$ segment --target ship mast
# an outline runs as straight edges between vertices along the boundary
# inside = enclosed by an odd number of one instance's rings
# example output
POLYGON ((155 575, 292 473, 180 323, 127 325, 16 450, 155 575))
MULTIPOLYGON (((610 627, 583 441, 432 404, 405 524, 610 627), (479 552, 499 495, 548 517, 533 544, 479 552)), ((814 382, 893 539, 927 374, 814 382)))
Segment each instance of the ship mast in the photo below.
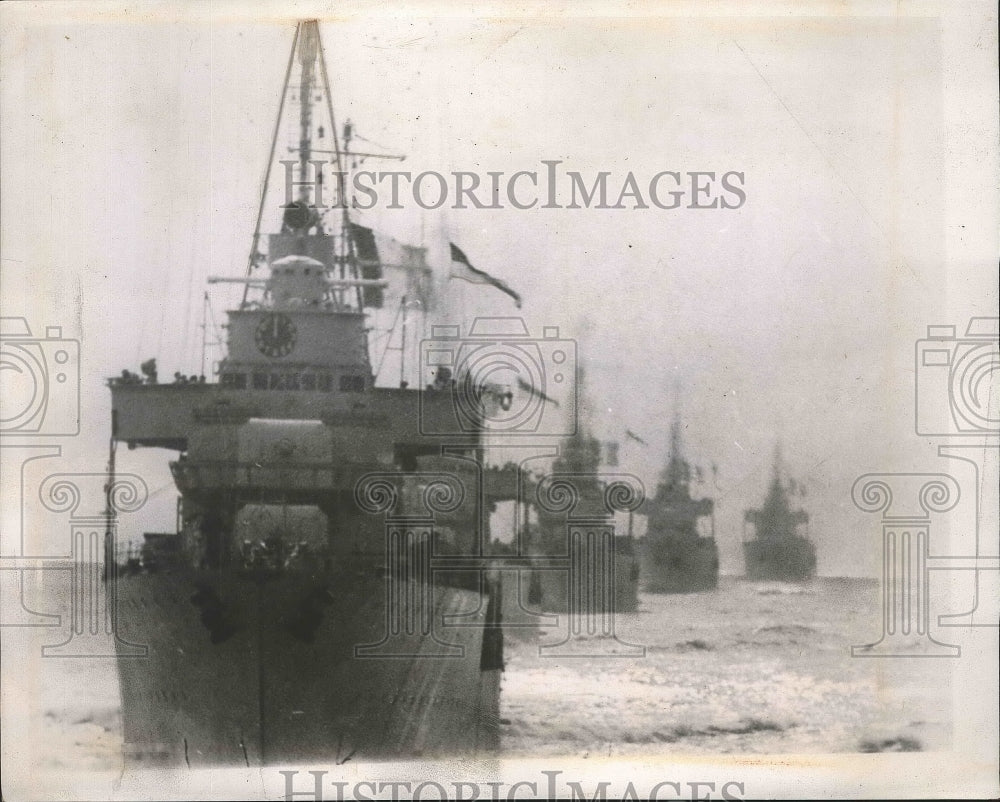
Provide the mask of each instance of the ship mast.
POLYGON ((280 161, 293 175, 285 175, 284 190, 293 184, 298 187, 294 200, 286 197, 281 205, 283 211, 282 230, 302 234, 331 236, 334 241, 327 268, 332 275, 331 289, 338 309, 353 307, 360 312, 365 306, 365 287, 374 285, 360 279, 360 260, 352 232, 347 191, 350 181, 348 174, 357 158, 404 159, 402 155, 351 151, 354 135, 350 121, 346 121, 343 130, 343 148, 338 133, 324 49, 317 20, 298 22, 283 83, 279 108, 271 143, 245 279, 230 280, 245 282, 242 305, 246 306, 248 289, 260 283, 250 277, 263 258, 260 252, 261 228, 290 89, 293 101, 299 103, 298 118, 292 146, 287 148, 296 155, 295 161, 280 161), (332 167, 336 180, 334 205, 340 209, 339 232, 325 233, 322 216, 329 208, 329 196, 324 195, 324 167, 332 167), (322 120, 317 120, 316 103, 325 99, 325 108, 332 148, 317 147, 316 140, 327 137, 327 127, 322 120), (353 305, 345 303, 345 293, 354 289, 353 305), (291 75, 297 61, 299 72, 297 84, 291 75), (322 153, 324 161, 316 159, 322 153))
MULTIPOLYGON (((383 306, 384 270, 389 265, 379 252, 373 229, 352 222, 347 188, 352 185, 349 173, 367 158, 404 159, 403 155, 353 150, 352 143, 357 137, 349 120, 344 124, 342 141, 338 138, 325 55, 316 19, 298 23, 285 75, 245 277, 209 277, 207 282, 244 284, 240 311, 253 312, 259 304, 247 301, 250 288, 261 291, 264 308, 298 302, 316 306, 333 313, 364 316, 367 310, 383 306), (280 188, 270 186, 288 101, 299 103, 298 114, 289 119, 287 152, 296 156, 291 160, 276 159, 284 166, 282 202, 276 205, 280 212, 280 233, 268 234, 266 255, 260 245, 264 208, 276 208, 267 198, 280 188), (292 257, 313 261, 299 273, 281 262, 292 257), (324 217, 333 207, 339 208, 339 227, 326 228, 324 217), (266 264, 270 277, 253 277, 253 271, 266 264), (324 177, 332 174, 336 186, 325 193, 324 177), (330 133, 332 148, 317 147, 330 133), (325 94, 326 116, 321 112, 325 94)), ((372 359, 369 330, 362 320, 354 325, 371 372, 372 359)), ((393 267, 414 268, 408 262, 393 267)))
MULTIPOLYGON (((246 280, 241 305, 246 305, 251 275, 261 260, 260 245, 262 220, 268 196, 290 89, 299 104, 298 126, 296 146, 288 148, 296 153, 296 162, 281 162, 288 167, 294 164, 298 172, 293 177, 298 188, 295 201, 282 204, 284 210, 283 229, 290 225, 303 233, 313 229, 320 234, 324 233, 319 209, 324 207, 322 162, 314 160, 314 154, 323 153, 329 155, 339 180, 336 204, 343 210, 339 240, 335 260, 339 267, 339 279, 356 279, 348 232, 349 220, 343 190, 346 183, 338 139, 327 70, 317 20, 307 20, 297 24, 282 86, 278 112, 271 140, 246 274, 246 280), (315 148, 313 140, 315 92, 318 88, 325 97, 333 149, 323 150, 315 148), (292 73, 297 55, 300 73, 297 85, 293 83, 292 73), (316 173, 309 179, 312 169, 316 173)), ((362 306, 362 287, 354 286, 359 310, 362 306)), ((327 131, 321 124, 316 134, 322 138, 327 131)))
MULTIPOLYGON (((314 21, 300 23, 302 40, 299 50, 299 59, 301 67, 301 76, 299 88, 300 110, 299 123, 300 127, 299 140, 299 174, 301 179, 309 174, 311 155, 311 131, 313 82, 317 49, 318 32, 314 21)), ((304 206, 310 206, 310 194, 305 181, 299 183, 299 203, 304 206)), ((321 176, 316 179, 321 181, 321 176)))
POLYGON ((689 468, 681 454, 681 424, 679 411, 675 411, 674 418, 671 426, 670 441, 670 455, 667 468, 666 483, 669 488, 678 489, 686 485, 689 479, 689 468))

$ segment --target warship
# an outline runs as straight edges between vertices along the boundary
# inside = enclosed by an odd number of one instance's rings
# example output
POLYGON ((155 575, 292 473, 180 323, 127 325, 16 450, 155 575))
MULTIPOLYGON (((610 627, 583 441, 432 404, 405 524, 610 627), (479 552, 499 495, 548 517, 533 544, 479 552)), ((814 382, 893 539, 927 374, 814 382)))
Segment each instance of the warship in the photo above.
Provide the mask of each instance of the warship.
POLYGON ((796 489, 794 481, 783 482, 781 474, 780 461, 780 449, 776 448, 772 479, 765 501, 759 509, 746 510, 744 520, 744 551, 747 579, 758 581, 801 581, 814 577, 816 570, 816 557, 815 546, 807 536, 799 533, 799 528, 808 525, 808 515, 803 509, 793 509, 791 498, 796 489), (753 528, 753 537, 747 537, 747 524, 753 528))
POLYGON ((670 455, 655 496, 646 502, 647 528, 642 553, 643 590, 653 593, 682 593, 709 590, 717 588, 719 563, 714 528, 714 501, 710 498, 692 498, 691 486, 699 470, 693 469, 681 452, 681 422, 676 416, 671 426, 670 455), (699 529, 700 522, 706 519, 710 522, 710 534, 706 537, 699 529))
MULTIPOLYGON (((538 504, 536 521, 525 528, 530 551, 539 562, 561 555, 569 555, 574 565, 583 566, 596 557, 599 562, 608 562, 606 574, 590 566, 575 575, 568 572, 538 570, 530 572, 527 602, 549 612, 567 612, 580 593, 579 582, 589 583, 586 609, 593 614, 631 612, 638 609, 638 583, 640 571, 633 535, 612 534, 608 543, 614 554, 600 556, 588 552, 586 542, 568 538, 565 514, 538 504)), ((543 484, 533 487, 533 492, 544 493, 546 489, 558 495, 564 488, 576 498, 574 513, 580 519, 599 518, 608 512, 605 494, 607 474, 602 480, 600 442, 583 422, 579 422, 574 432, 562 440, 558 456, 553 460, 550 478, 565 482, 562 487, 543 484)), ((576 385, 583 394, 583 372, 580 368, 576 385)))
POLYGON ((421 388, 376 386, 365 318, 386 299, 388 265, 381 262, 372 231, 353 220, 342 202, 331 223, 310 200, 309 169, 320 152, 344 175, 354 161, 350 124, 336 128, 318 23, 306 20, 296 26, 246 276, 220 279, 243 285, 243 301, 228 313, 226 353, 213 380, 176 375, 172 384, 158 381, 155 359, 108 381, 112 398, 110 468, 112 481, 118 444, 173 451, 170 469, 179 495, 176 532, 148 532, 137 566, 107 576, 116 637, 126 763, 157 766, 258 766, 297 762, 489 753, 498 747, 500 675, 503 665, 500 577, 471 560, 448 563, 448 559, 478 554, 489 536, 487 508, 517 482, 500 480, 501 469, 485 470, 481 431, 493 397, 486 387, 456 416, 455 382, 444 377, 421 388), (290 127, 298 199, 274 207, 275 233, 260 234, 269 178, 283 118, 290 127))

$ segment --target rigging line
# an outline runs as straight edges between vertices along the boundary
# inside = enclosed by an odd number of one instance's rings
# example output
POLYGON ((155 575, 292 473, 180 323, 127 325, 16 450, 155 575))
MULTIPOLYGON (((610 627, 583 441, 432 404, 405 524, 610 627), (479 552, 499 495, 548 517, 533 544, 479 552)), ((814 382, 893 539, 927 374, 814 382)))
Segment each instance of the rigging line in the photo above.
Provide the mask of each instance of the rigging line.
POLYGON ((376 380, 381 374, 384 360, 387 355, 388 351, 391 350, 388 342, 386 346, 383 350, 379 360, 378 364, 375 369, 374 374, 376 380))
POLYGON ((354 138, 362 141, 372 145, 383 150, 388 151, 394 150, 392 148, 367 138, 359 134, 354 134, 354 138))
POLYGON ((201 307, 201 344, 200 365, 199 374, 205 375, 205 362, 206 358, 208 333, 207 328, 208 323, 207 319, 208 309, 208 293, 204 290, 201 307))
POLYGON ((387 334, 387 340, 386 345, 382 352, 378 365, 375 371, 375 376, 378 377, 381 373, 384 360, 389 350, 396 350, 394 349, 390 349, 392 338, 392 334, 395 332, 397 323, 399 321, 402 311, 402 304, 397 309, 393 322, 387 334))
MULTIPOLYGON (((326 62, 324 45, 319 32, 318 21, 316 21, 316 33, 321 74, 330 124, 333 143, 333 152, 337 173, 343 176, 345 169, 339 139, 338 129, 332 103, 332 95, 326 62)), ((341 208, 341 232, 340 237, 341 277, 345 277, 345 266, 354 254, 354 247, 348 234, 350 222, 347 199, 338 197, 337 202, 341 208)), ((363 313, 363 294, 360 288, 356 288, 357 309, 363 313)), ((366 350, 370 347, 365 333, 365 346, 366 350)), ((345 138, 350 136, 345 124, 345 138)), ((345 142, 345 148, 349 146, 349 138, 345 142)), ((351 266, 355 268, 353 260, 351 266)))
MULTIPOLYGON (((166 249, 167 259, 166 269, 161 270, 160 273, 163 279, 164 290, 161 298, 166 299, 171 297, 170 293, 171 277, 173 272, 170 268, 172 261, 173 240, 171 238, 166 249)), ((163 302, 160 306, 161 313, 159 325, 157 330, 156 355, 161 353, 167 303, 163 302)), ((168 220, 173 220, 174 197, 174 193, 170 193, 168 204, 168 220)))
MULTIPOLYGON (((337 172, 340 176, 344 174, 344 164, 342 157, 336 120, 332 103, 332 97, 325 56, 325 49, 319 31, 319 23, 315 20, 320 65, 332 135, 337 172)), ((348 240, 349 219, 347 199, 337 197, 337 202, 342 207, 341 222, 341 254, 346 264, 348 257, 353 256, 354 244, 348 240)), ((358 310, 363 312, 364 306, 364 294, 359 286, 356 290, 356 299, 358 310)), ((365 338, 365 349, 369 348, 366 333, 365 338)))
POLYGON ((216 340, 214 345, 218 346, 222 346, 222 334, 216 320, 214 313, 214 307, 209 298, 208 301, 208 310, 216 340))
POLYGON ((381 329, 375 328, 369 330, 374 333, 373 341, 373 345, 376 345, 392 334, 392 329, 381 329))
POLYGON ((782 107, 795 123, 824 160, 831 171, 844 186, 867 216, 885 241, 890 241, 880 224, 852 187, 839 172, 829 157, 795 115, 739 43, 734 40, 733 42, 782 107))
POLYGON ((175 483, 171 480, 153 491, 148 493, 147 500, 152 498, 167 490, 175 488, 175 483))
MULTIPOLYGON (((331 129, 334 147, 334 154, 336 158, 336 164, 338 173, 343 171, 337 126, 332 104, 332 97, 326 64, 325 54, 325 50, 322 39, 319 35, 318 26, 318 22, 316 22, 317 28, 317 39, 319 47, 319 57, 322 77, 325 91, 328 113, 330 120, 331 129)), ((344 209, 346 218, 346 203, 343 203, 344 209)))
MULTIPOLYGON (((197 236, 191 236, 190 241, 190 247, 187 279, 184 328, 183 341, 181 352, 182 358, 187 364, 191 364, 189 345, 197 349, 197 338, 191 344, 191 324, 192 298, 192 290, 194 286, 194 271, 197 242, 197 236)), ((197 235, 197 225, 193 233, 197 235)))
POLYGON ((142 360, 141 356, 143 343, 145 338, 146 328, 148 321, 148 316, 143 314, 140 326, 139 336, 135 338, 135 346, 133 364, 139 365, 142 360))
MULTIPOLYGON (((135 339, 135 357, 134 364, 139 365, 142 360, 142 354, 144 349, 144 345, 148 335, 148 329, 151 316, 142 314, 138 336, 135 339)), ((139 291, 139 296, 144 302, 148 299, 152 292, 153 279, 155 271, 143 271, 141 286, 135 288, 139 291)))
MULTIPOLYGON (((337 125, 332 104, 332 93, 326 64, 325 51, 322 39, 319 33, 317 20, 317 37, 321 75, 330 124, 333 143, 333 153, 338 174, 343 174, 343 165, 337 125)), ((343 207, 342 218, 342 237, 346 237, 346 224, 348 220, 346 200, 338 197, 336 202, 343 207)), ((345 250, 346 257, 346 242, 341 245, 345 250)))
MULTIPOLYGON (((297 23, 283 83, 278 113, 271 142, 252 242, 245 276, 250 277, 255 261, 260 235, 260 228, 276 146, 281 124, 289 82, 302 23, 297 23)), ((246 303, 249 285, 244 285, 241 305, 246 303)))

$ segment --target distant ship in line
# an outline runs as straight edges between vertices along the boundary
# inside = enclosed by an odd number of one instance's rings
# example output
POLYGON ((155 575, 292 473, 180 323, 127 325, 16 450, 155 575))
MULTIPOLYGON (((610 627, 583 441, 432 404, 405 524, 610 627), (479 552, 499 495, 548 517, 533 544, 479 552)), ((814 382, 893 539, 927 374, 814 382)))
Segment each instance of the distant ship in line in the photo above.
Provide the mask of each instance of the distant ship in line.
POLYGON ((772 481, 763 505, 758 509, 747 510, 744 519, 744 551, 747 579, 758 581, 803 581, 815 576, 817 563, 815 545, 805 534, 800 534, 800 528, 808 525, 808 515, 803 509, 794 509, 791 499, 796 489, 794 481, 782 482, 780 463, 780 450, 776 449, 772 481), (754 528, 753 537, 747 539, 747 524, 754 528))
MULTIPOLYGON (((603 546, 593 539, 594 532, 581 538, 589 526, 567 526, 569 520, 564 511, 557 511, 542 504, 535 504, 535 521, 524 511, 524 536, 535 565, 540 567, 553 557, 568 556, 581 573, 544 570, 531 570, 525 600, 529 606, 549 612, 586 611, 604 615, 637 611, 640 568, 631 531, 623 535, 612 530, 603 546)), ((551 494, 553 501, 565 491, 576 498, 571 514, 578 520, 597 521, 610 513, 606 495, 617 474, 606 472, 602 466, 602 445, 585 420, 577 420, 573 431, 562 439, 548 479, 557 479, 559 487, 536 482, 539 477, 527 481, 526 493, 530 498, 551 494)), ((581 367, 576 370, 577 390, 582 399, 586 392, 585 370, 581 367)), ((580 406, 585 409, 591 406, 581 401, 580 406)))
POLYGON ((691 491, 694 470, 680 452, 680 420, 676 417, 671 428, 670 456, 654 498, 647 502, 647 530, 643 552, 643 590, 653 593, 683 593, 711 590, 717 587, 719 563, 714 527, 714 500, 710 498, 693 498, 691 491), (705 518, 711 522, 710 535, 705 537, 699 530, 699 523, 705 518))
MULTIPOLYGON (((614 613, 634 612, 638 606, 638 583, 640 571, 632 536, 613 534, 609 545, 613 550, 613 566, 607 576, 596 565, 586 569, 583 577, 565 572, 532 571, 528 599, 529 604, 538 605, 547 612, 566 612, 569 608, 570 600, 580 589, 569 587, 575 583, 588 582, 592 592, 590 608, 593 612, 614 613)), ((605 512, 605 496, 606 484, 601 471, 601 444, 582 423, 576 433, 564 439, 560 447, 560 454, 553 462, 551 475, 572 477, 571 482, 580 499, 575 514, 601 517, 605 512)), ((538 508, 537 524, 528 528, 528 538, 534 555, 542 559, 568 553, 576 566, 588 566, 592 558, 587 552, 587 544, 576 539, 569 540, 565 516, 538 508)), ((610 554, 601 559, 610 559, 610 554)))

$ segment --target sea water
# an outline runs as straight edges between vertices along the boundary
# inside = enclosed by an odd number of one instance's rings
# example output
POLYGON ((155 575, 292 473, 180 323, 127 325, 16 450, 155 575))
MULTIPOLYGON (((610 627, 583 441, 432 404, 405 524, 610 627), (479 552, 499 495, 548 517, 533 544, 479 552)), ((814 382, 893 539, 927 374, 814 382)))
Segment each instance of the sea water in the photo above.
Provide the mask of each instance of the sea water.
MULTIPOLYGON (((952 732, 952 659, 853 658, 849 647, 878 640, 881 630, 881 589, 877 580, 820 578, 801 584, 757 583, 722 577, 717 591, 682 595, 641 594, 638 612, 616 615, 614 638, 623 645, 594 651, 632 651, 634 656, 558 657, 539 649, 564 638, 566 618, 547 619, 552 626, 508 632, 501 707, 503 756, 643 756, 668 761, 671 755, 698 753, 836 753, 948 749, 952 732)), ((41 657, 42 646, 63 642, 69 634, 69 571, 27 572, 23 589, 6 570, 2 579, 5 624, 19 608, 62 616, 59 627, 3 626, 3 704, 5 757, 40 775, 58 769, 117 772, 120 768, 123 737, 114 657, 41 657)))
MULTIPOLYGON (((615 615, 615 637, 623 643, 645 647, 642 657, 544 657, 535 638, 509 636, 502 699, 505 752, 520 755, 668 755, 672 753, 793 753, 938 750, 949 748, 952 730, 951 659, 851 657, 851 646, 878 641, 882 631, 881 588, 875 579, 819 578, 803 583, 759 583, 722 576, 717 591, 668 595, 640 594, 639 611, 615 615)), ((542 636, 542 643, 556 643, 566 635, 555 628, 542 636)))

